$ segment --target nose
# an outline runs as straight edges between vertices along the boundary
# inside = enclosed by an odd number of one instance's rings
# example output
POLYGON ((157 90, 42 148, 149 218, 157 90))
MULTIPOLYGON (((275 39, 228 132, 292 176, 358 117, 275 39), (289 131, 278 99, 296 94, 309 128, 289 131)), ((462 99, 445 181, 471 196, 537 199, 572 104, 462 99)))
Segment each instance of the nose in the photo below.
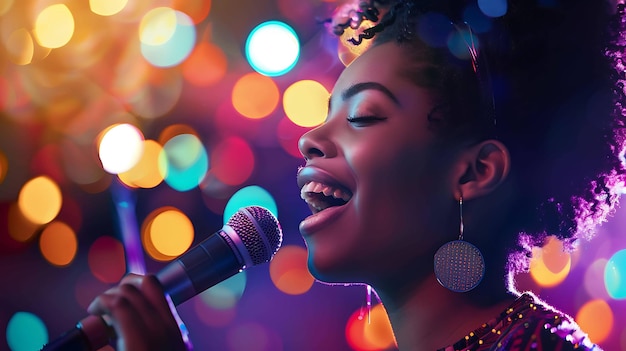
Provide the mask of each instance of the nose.
POLYGON ((307 161, 316 158, 324 158, 335 157, 337 154, 337 150, 336 146, 332 141, 329 134, 328 125, 324 124, 307 132, 300 137, 298 146, 301 153, 307 161))

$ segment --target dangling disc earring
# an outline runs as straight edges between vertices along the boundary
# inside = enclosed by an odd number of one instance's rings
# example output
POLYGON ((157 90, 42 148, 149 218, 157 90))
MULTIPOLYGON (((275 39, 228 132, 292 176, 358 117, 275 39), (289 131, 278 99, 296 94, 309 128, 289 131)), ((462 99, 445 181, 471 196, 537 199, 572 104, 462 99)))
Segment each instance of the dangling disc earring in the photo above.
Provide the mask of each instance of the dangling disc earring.
POLYGON ((436 278, 443 287, 455 292, 466 292, 472 290, 480 283, 484 276, 485 270, 485 266, 484 259, 479 249, 472 244, 463 240, 464 231, 463 214, 463 200, 461 195, 459 200, 460 216, 460 234, 458 240, 448 242, 440 247, 434 256, 434 270, 436 278))

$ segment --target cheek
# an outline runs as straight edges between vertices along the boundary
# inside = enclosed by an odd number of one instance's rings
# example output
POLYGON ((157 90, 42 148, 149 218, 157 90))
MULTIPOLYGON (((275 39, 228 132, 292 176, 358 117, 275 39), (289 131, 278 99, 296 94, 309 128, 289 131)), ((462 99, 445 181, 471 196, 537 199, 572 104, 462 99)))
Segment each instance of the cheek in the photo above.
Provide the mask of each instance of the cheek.
POLYGON ((417 198, 425 195, 435 187, 439 189, 442 185, 444 177, 440 157, 435 156, 432 151, 419 145, 412 145, 408 143, 396 143, 405 147, 395 147, 383 144, 374 150, 354 150, 348 159, 357 177, 357 187, 369 192, 375 191, 381 198, 388 197, 399 199, 410 199, 411 202, 417 198))
POLYGON ((354 171, 359 174, 357 199, 360 218, 365 222, 363 227, 379 230, 389 229, 387 235, 389 240, 423 240, 425 234, 431 237, 441 229, 442 223, 451 220, 442 215, 452 199, 452 192, 448 186, 447 176, 444 156, 438 156, 435 151, 414 146, 377 153, 363 154, 354 153, 355 167, 361 167, 354 171))

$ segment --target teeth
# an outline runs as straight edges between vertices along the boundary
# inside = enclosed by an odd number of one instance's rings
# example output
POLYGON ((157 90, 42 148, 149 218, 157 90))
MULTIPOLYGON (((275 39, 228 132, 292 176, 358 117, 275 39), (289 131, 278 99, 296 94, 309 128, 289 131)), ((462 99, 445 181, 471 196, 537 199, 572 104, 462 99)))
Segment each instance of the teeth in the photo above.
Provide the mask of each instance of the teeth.
POLYGON ((312 191, 312 192, 319 193, 321 192, 324 186, 320 183, 315 183, 315 185, 312 191))
POLYGON ((322 190, 324 191, 322 191, 325 196, 331 196, 332 193, 334 195, 333 191, 334 190, 327 186, 322 190))
POLYGON ((319 210, 323 209, 318 206, 310 201, 310 193, 321 193, 327 196, 333 196, 334 198, 341 199, 346 202, 350 200, 351 196, 350 194, 345 192, 340 189, 324 184, 317 182, 314 181, 306 183, 302 188, 301 191, 301 198, 308 202, 317 209, 319 210))
POLYGON ((316 183, 312 182, 308 182, 310 183, 306 183, 301 190, 301 198, 304 199, 307 193, 313 193, 316 186, 316 183))
POLYGON ((349 194, 345 193, 338 189, 336 189, 333 194, 333 197, 337 198, 341 198, 343 200, 347 202, 351 197, 349 194))

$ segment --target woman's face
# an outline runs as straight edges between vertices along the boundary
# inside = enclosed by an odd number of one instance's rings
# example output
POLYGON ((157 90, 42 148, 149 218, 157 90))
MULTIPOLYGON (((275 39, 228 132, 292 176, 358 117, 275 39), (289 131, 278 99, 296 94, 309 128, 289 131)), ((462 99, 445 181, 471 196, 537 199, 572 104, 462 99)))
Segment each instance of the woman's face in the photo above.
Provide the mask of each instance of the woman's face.
POLYGON ((325 123, 301 137, 299 147, 306 160, 306 165, 299 173, 298 180, 302 196, 314 213, 300 223, 300 230, 309 250, 309 267, 318 279, 331 282, 362 282, 373 283, 381 279, 392 278, 395 273, 419 270, 432 272, 432 256, 441 243, 455 239, 458 234, 458 214, 454 198, 454 181, 450 171, 455 152, 430 130, 427 116, 434 106, 434 92, 412 83, 403 71, 408 65, 404 49, 394 43, 387 43, 371 48, 343 71, 334 88, 330 102, 329 114, 325 123))

